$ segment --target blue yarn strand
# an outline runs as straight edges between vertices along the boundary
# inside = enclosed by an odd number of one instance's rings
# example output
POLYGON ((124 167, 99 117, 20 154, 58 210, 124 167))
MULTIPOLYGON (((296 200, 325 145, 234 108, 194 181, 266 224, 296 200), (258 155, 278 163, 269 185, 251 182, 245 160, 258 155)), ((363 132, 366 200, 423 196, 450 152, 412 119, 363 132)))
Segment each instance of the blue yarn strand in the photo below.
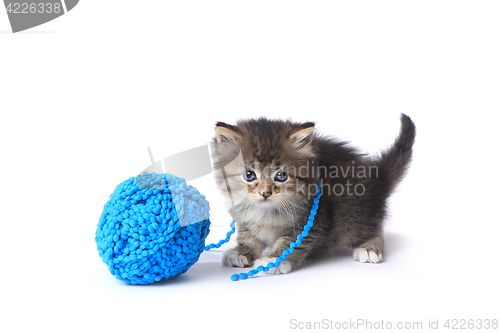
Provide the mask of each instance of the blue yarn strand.
POLYGON ((213 243, 210 244, 205 247, 205 251, 208 251, 214 248, 219 248, 224 244, 228 242, 229 242, 231 236, 234 234, 235 230, 235 221, 233 220, 230 225, 231 229, 226 235, 227 237, 224 239, 218 242, 217 244, 213 243))

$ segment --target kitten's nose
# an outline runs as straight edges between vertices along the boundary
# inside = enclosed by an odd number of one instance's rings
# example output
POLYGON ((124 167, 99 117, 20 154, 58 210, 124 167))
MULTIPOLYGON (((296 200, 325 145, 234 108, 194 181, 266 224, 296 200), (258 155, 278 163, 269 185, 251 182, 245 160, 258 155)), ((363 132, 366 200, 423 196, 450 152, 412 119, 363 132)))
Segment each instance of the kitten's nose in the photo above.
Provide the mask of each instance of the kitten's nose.
POLYGON ((270 195, 271 197, 272 192, 270 191, 259 191, 259 194, 265 199, 267 199, 270 195))

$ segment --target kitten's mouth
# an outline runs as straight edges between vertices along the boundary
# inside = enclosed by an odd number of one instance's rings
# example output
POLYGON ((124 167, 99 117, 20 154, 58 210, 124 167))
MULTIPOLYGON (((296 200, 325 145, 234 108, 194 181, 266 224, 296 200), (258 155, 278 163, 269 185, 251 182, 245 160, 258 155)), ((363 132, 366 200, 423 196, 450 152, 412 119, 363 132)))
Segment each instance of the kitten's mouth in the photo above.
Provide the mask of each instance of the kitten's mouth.
POLYGON ((262 199, 261 199, 257 202, 260 204, 265 205, 269 205, 273 203, 273 200, 272 199, 264 198, 262 199))

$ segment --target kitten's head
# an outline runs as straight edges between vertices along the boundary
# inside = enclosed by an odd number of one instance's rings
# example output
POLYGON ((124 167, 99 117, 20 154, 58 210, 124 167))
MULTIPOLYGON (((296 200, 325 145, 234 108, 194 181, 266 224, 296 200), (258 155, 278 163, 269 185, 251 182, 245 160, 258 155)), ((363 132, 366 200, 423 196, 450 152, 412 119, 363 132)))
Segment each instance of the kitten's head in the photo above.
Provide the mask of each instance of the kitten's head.
POLYGON ((217 183, 220 190, 226 192, 232 207, 247 208, 260 208, 264 211, 274 210, 279 212, 290 210, 307 202, 310 197, 310 184, 315 184, 316 176, 313 171, 315 154, 313 142, 314 138, 314 122, 296 123, 290 121, 270 120, 263 118, 248 120, 239 121, 235 126, 220 122, 216 124, 214 143, 215 143, 214 159, 216 168, 220 170, 217 175, 217 183))

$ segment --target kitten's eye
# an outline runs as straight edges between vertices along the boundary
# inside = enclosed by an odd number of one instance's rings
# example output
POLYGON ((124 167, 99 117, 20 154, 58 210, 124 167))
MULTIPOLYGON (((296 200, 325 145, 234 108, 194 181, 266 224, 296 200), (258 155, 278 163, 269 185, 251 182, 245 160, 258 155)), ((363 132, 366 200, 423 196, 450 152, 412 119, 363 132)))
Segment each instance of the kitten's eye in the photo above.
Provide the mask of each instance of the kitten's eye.
POLYGON ((255 172, 253 171, 247 171, 244 176, 245 180, 248 182, 254 181, 257 178, 255 172))
POLYGON ((288 174, 284 171, 279 171, 281 172, 276 173, 274 180, 280 182, 285 182, 288 178, 288 174))

